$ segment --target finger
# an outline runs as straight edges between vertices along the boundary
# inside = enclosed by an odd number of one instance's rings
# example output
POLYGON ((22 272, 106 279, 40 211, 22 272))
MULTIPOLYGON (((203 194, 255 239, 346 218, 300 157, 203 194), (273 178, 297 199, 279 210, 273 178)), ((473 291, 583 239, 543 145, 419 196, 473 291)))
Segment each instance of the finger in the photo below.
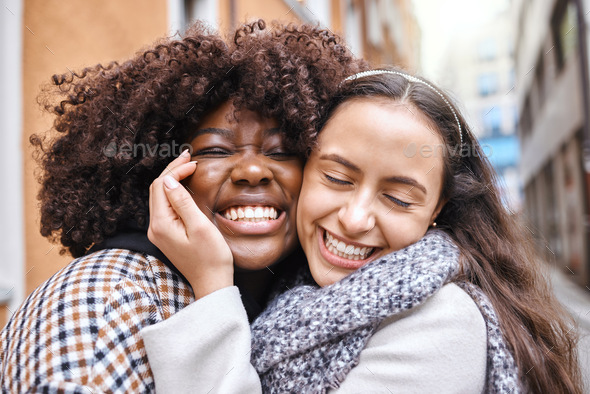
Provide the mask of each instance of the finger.
POLYGON ((168 215, 162 215, 162 213, 166 213, 166 208, 171 208, 170 204, 164 190, 163 181, 160 177, 154 181, 150 187, 150 217, 155 218, 168 215))
POLYGON ((172 208, 165 194, 163 183, 160 181, 154 181, 150 188, 150 221, 148 229, 148 239, 157 246, 160 247, 160 241, 169 235, 178 217, 172 208))
POLYGON ((178 179, 182 179, 174 175, 180 169, 184 169, 183 178, 191 174, 186 174, 186 168, 192 168, 194 173, 194 167, 195 166, 191 165, 187 167, 184 166, 190 162, 190 153, 188 149, 186 149, 178 157, 168 164, 164 171, 159 175, 162 176, 167 175, 171 175, 178 179))
POLYGON ((179 181, 193 174, 196 169, 197 163, 195 160, 190 162, 184 163, 175 167, 169 168, 168 166, 159 177, 163 177, 167 175, 172 176, 175 180, 179 181))
POLYGON ((172 176, 177 182, 193 174, 196 169, 196 162, 188 162, 190 163, 185 163, 171 169, 167 168, 164 170, 160 177, 153 181, 150 191, 150 213, 158 216, 159 217, 173 216, 171 210, 169 209, 170 205, 163 188, 163 178, 166 176, 172 176))
POLYGON ((171 176, 164 176, 165 192, 168 200, 173 210, 181 219, 184 223, 188 233, 199 229, 203 228, 203 224, 211 223, 205 215, 198 207, 193 199, 187 190, 171 176))

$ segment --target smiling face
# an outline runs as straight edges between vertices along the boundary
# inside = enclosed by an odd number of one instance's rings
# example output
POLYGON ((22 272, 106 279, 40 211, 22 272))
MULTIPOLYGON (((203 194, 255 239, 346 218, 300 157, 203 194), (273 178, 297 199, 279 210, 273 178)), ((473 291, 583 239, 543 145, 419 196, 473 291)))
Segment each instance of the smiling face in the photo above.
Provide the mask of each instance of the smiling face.
POLYGON ((425 233, 443 206, 439 202, 443 181, 443 159, 436 148, 442 146, 442 140, 423 115, 413 106, 380 98, 359 98, 347 101, 339 106, 320 134, 317 147, 312 153, 305 167, 303 184, 300 195, 297 222, 300 241, 307 257, 312 275, 320 286, 332 284, 369 262, 418 241, 425 233))
POLYGON ((262 269, 279 261, 293 251, 297 244, 296 221, 296 204, 302 181, 302 160, 287 149, 277 121, 245 109, 239 112, 237 123, 231 116, 235 107, 227 101, 203 119, 198 130, 188 139, 193 151, 193 159, 198 161, 196 172, 183 183, 189 188, 197 205, 219 229, 233 253, 235 265, 239 268, 250 270, 262 269))

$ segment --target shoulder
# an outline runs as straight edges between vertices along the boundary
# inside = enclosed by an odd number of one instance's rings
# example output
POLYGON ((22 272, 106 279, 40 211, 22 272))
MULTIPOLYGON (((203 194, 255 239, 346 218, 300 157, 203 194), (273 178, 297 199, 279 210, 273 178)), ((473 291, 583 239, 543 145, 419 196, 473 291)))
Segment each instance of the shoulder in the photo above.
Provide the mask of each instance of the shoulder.
MULTIPOLYGON (((446 336, 447 340, 453 340, 456 335, 463 343, 467 338, 485 343, 487 337, 485 321, 473 299, 462 289, 453 282, 444 286, 436 293, 421 305, 399 315, 393 316, 387 319, 382 323, 369 343, 377 341, 383 338, 389 338, 392 333, 399 335, 400 331, 406 328, 414 329, 419 327, 421 332, 438 331, 446 331, 454 336, 446 336), (468 333, 468 338, 464 336, 462 332, 468 333)), ((441 336, 436 334, 435 338, 441 336)))
POLYGON ((138 352, 139 330, 143 327, 161 320, 167 311, 186 306, 191 300, 192 294, 189 287, 173 272, 160 261, 151 256, 122 249, 106 249, 74 260, 35 290, 15 313, 0 335, 1 364, 7 365, 6 379, 26 373, 32 381, 13 381, 12 384, 24 384, 23 389, 33 381, 53 379, 67 381, 69 376, 91 376, 100 365, 112 362, 114 355, 122 354, 128 358, 133 356, 133 361, 145 374, 149 372, 145 363, 143 351, 138 352), (39 357, 49 350, 51 357, 39 357), (34 365, 34 371, 28 369, 34 365))
POLYGON ((33 291, 23 303, 11 320, 37 319, 48 324, 55 323, 59 328, 64 317, 74 316, 74 324, 81 324, 85 321, 96 322, 111 309, 119 307, 124 303, 129 304, 137 303, 148 297, 155 306, 161 304, 161 300, 170 297, 174 298, 173 293, 178 293, 186 298, 177 301, 189 303, 191 296, 190 289, 183 279, 154 257, 124 249, 105 249, 74 260, 33 291))
POLYGON ((487 350, 487 336, 485 322, 477 306, 470 296, 458 286, 452 283, 444 286, 434 295, 421 305, 401 314, 386 319, 373 335, 360 355, 359 363, 345 380, 342 388, 347 388, 347 381, 353 382, 361 375, 365 375, 361 380, 380 382, 394 392, 482 392, 485 383, 487 350))

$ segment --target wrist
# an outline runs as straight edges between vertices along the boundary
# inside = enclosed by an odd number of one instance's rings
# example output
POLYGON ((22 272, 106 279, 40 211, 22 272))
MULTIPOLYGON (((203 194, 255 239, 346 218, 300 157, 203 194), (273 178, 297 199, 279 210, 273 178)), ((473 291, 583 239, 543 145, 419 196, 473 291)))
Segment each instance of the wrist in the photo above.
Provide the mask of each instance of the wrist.
POLYGON ((230 269, 218 270, 211 272, 203 273, 200 275, 189 278, 187 278, 193 290, 195 297, 197 300, 205 296, 223 288, 234 286, 233 273, 233 267, 230 269))

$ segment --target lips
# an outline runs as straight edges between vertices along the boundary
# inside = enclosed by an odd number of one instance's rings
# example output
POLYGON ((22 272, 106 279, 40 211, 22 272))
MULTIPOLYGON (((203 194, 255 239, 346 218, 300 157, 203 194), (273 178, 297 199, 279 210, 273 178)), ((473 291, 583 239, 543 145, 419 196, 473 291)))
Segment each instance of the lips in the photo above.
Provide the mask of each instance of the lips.
POLYGON ((322 228, 318 228, 318 239, 320 246, 320 252, 323 258, 331 264, 338 267, 355 270, 370 262, 372 259, 381 248, 349 241, 342 238, 322 228))

